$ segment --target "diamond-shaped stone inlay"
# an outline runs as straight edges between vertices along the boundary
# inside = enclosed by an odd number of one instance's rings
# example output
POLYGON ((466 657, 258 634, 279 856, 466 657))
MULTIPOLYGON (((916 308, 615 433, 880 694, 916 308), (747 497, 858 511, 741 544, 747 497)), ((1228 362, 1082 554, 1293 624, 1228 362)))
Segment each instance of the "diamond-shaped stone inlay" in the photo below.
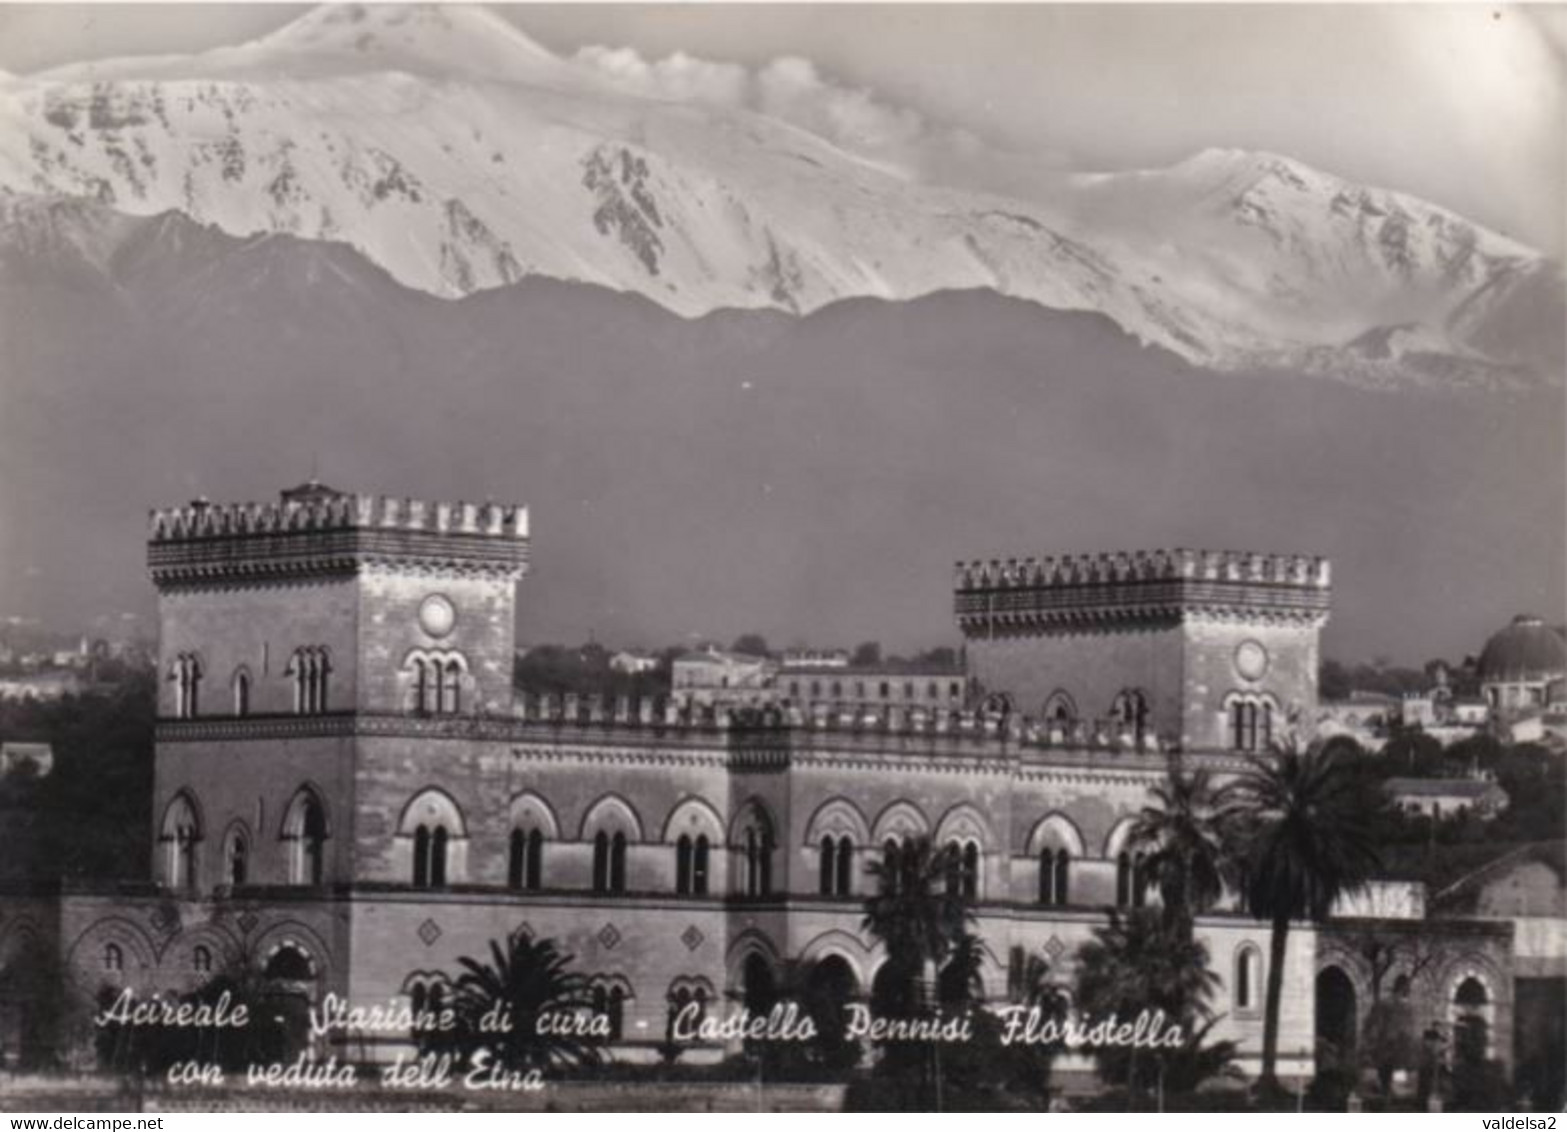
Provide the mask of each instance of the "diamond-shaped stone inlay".
POLYGON ((247 935, 254 930, 259 922, 258 917, 250 911, 244 911, 237 918, 237 923, 242 933, 247 935))
POLYGON ((600 931, 597 936, 598 941, 607 950, 613 950, 621 940, 621 934, 612 923, 607 923, 600 931))
POLYGON ((1052 962, 1057 962, 1067 949, 1067 945, 1053 934, 1044 946, 1044 951, 1052 962))
POLYGON ((692 924, 683 932, 680 938, 682 943, 691 951, 696 950, 705 940, 704 934, 698 929, 696 925, 692 924))
POLYGON ((433 945, 443 933, 439 925, 432 919, 427 919, 417 928, 417 934, 419 938, 427 947, 433 945))

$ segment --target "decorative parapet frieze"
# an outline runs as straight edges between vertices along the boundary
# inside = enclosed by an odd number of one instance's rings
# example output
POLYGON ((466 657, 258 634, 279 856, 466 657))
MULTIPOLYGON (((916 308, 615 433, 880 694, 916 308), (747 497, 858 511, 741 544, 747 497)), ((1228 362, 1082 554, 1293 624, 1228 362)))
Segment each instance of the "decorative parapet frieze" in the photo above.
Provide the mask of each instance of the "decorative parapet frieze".
POLYGON ((520 579, 528 563, 529 528, 527 507, 495 504, 453 503, 342 493, 314 482, 283 493, 277 503, 214 504, 198 499, 187 506, 155 510, 150 513, 148 559, 153 580, 160 589, 269 584, 309 578, 343 576, 378 567, 520 579))
POLYGON ((1128 628, 1175 624, 1192 615, 1319 625, 1326 621, 1331 605, 1331 564, 1324 557, 1178 549, 1053 557, 958 562, 955 579, 955 614, 961 630, 969 637, 1024 635, 1045 631, 1128 628))

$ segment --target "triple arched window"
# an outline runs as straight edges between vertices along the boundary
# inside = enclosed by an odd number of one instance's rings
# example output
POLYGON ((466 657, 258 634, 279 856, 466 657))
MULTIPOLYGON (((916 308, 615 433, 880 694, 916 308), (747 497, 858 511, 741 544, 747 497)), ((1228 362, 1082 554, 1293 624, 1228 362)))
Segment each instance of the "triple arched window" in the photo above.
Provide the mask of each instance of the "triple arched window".
POLYGON ((308 646, 295 649, 285 673, 292 678, 294 690, 294 710, 296 714, 320 714, 328 711, 328 688, 329 676, 332 669, 329 652, 324 646, 308 646))
POLYGON ((189 719, 198 717, 200 708, 200 685, 204 674, 202 663, 198 655, 192 652, 183 652, 176 654, 169 678, 175 686, 174 708, 176 718, 189 719))
POLYGON ((1229 703, 1230 746, 1233 750, 1247 752, 1267 751, 1273 743, 1274 715, 1274 705, 1269 697, 1248 696, 1232 697, 1229 703))
POLYGON ((462 712, 464 678, 468 672, 466 660, 461 654, 452 650, 419 650, 410 655, 405 663, 405 671, 409 674, 410 706, 415 713, 425 715, 456 715, 462 712))

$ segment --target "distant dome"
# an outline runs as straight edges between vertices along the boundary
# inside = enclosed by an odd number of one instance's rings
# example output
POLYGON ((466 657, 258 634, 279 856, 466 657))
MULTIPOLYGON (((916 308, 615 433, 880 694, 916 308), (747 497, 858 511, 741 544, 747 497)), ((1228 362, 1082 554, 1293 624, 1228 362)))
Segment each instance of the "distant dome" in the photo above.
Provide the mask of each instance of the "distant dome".
POLYGON ((1518 615, 1509 625, 1492 636, 1486 644, 1478 662, 1478 673, 1482 682, 1499 683, 1540 680, 1560 677, 1567 672, 1567 643, 1559 632, 1548 626, 1538 616, 1518 615))

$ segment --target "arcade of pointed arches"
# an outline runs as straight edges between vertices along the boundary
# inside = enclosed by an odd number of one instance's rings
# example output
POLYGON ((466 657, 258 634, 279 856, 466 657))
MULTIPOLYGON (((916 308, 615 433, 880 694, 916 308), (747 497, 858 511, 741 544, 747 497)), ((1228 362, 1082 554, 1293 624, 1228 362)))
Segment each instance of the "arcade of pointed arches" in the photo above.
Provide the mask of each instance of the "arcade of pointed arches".
MULTIPOLYGON (((565 887, 551 878, 554 845, 570 844, 591 846, 591 891, 608 895, 624 894, 635 887, 634 862, 658 850, 672 853, 675 895, 704 896, 719 893, 765 898, 776 892, 778 824, 765 800, 748 797, 727 820, 717 806, 696 794, 675 802, 653 838, 638 808, 621 794, 604 793, 586 806, 571 837, 554 806, 531 788, 511 797, 501 851, 506 887, 521 892, 565 887)), ((1020 849, 1006 851, 982 810, 967 801, 951 807, 934 822, 910 799, 893 800, 871 817, 852 800, 839 794, 822 802, 807 820, 803 848, 816 895, 838 899, 862 898, 869 890, 864 870, 873 861, 891 862, 911 839, 929 836, 936 847, 953 847, 956 862, 945 882, 948 890, 969 899, 988 899, 994 861, 1009 856, 1014 874, 1037 878, 1037 888, 1028 899, 1045 907, 1073 904, 1073 878, 1080 863, 1111 861, 1117 868, 1117 904, 1140 907, 1149 892, 1143 856, 1125 845, 1134 818, 1124 817, 1106 835, 1101 852, 1094 853, 1077 821, 1057 809, 1038 818, 1020 849)), ((415 888, 438 888, 471 881, 468 858, 475 849, 463 807, 447 791, 432 785, 415 792, 400 811, 395 834, 402 873, 415 888)), ((319 788, 307 782, 294 790, 277 834, 284 847, 281 882, 315 887, 330 881, 328 814, 319 788)), ((205 832, 197 801, 188 789, 180 789, 166 807, 160 830, 159 880, 167 887, 193 890, 203 883, 198 857, 205 832)), ((233 887, 268 882, 247 823, 235 818, 218 842, 217 885, 233 887)))

